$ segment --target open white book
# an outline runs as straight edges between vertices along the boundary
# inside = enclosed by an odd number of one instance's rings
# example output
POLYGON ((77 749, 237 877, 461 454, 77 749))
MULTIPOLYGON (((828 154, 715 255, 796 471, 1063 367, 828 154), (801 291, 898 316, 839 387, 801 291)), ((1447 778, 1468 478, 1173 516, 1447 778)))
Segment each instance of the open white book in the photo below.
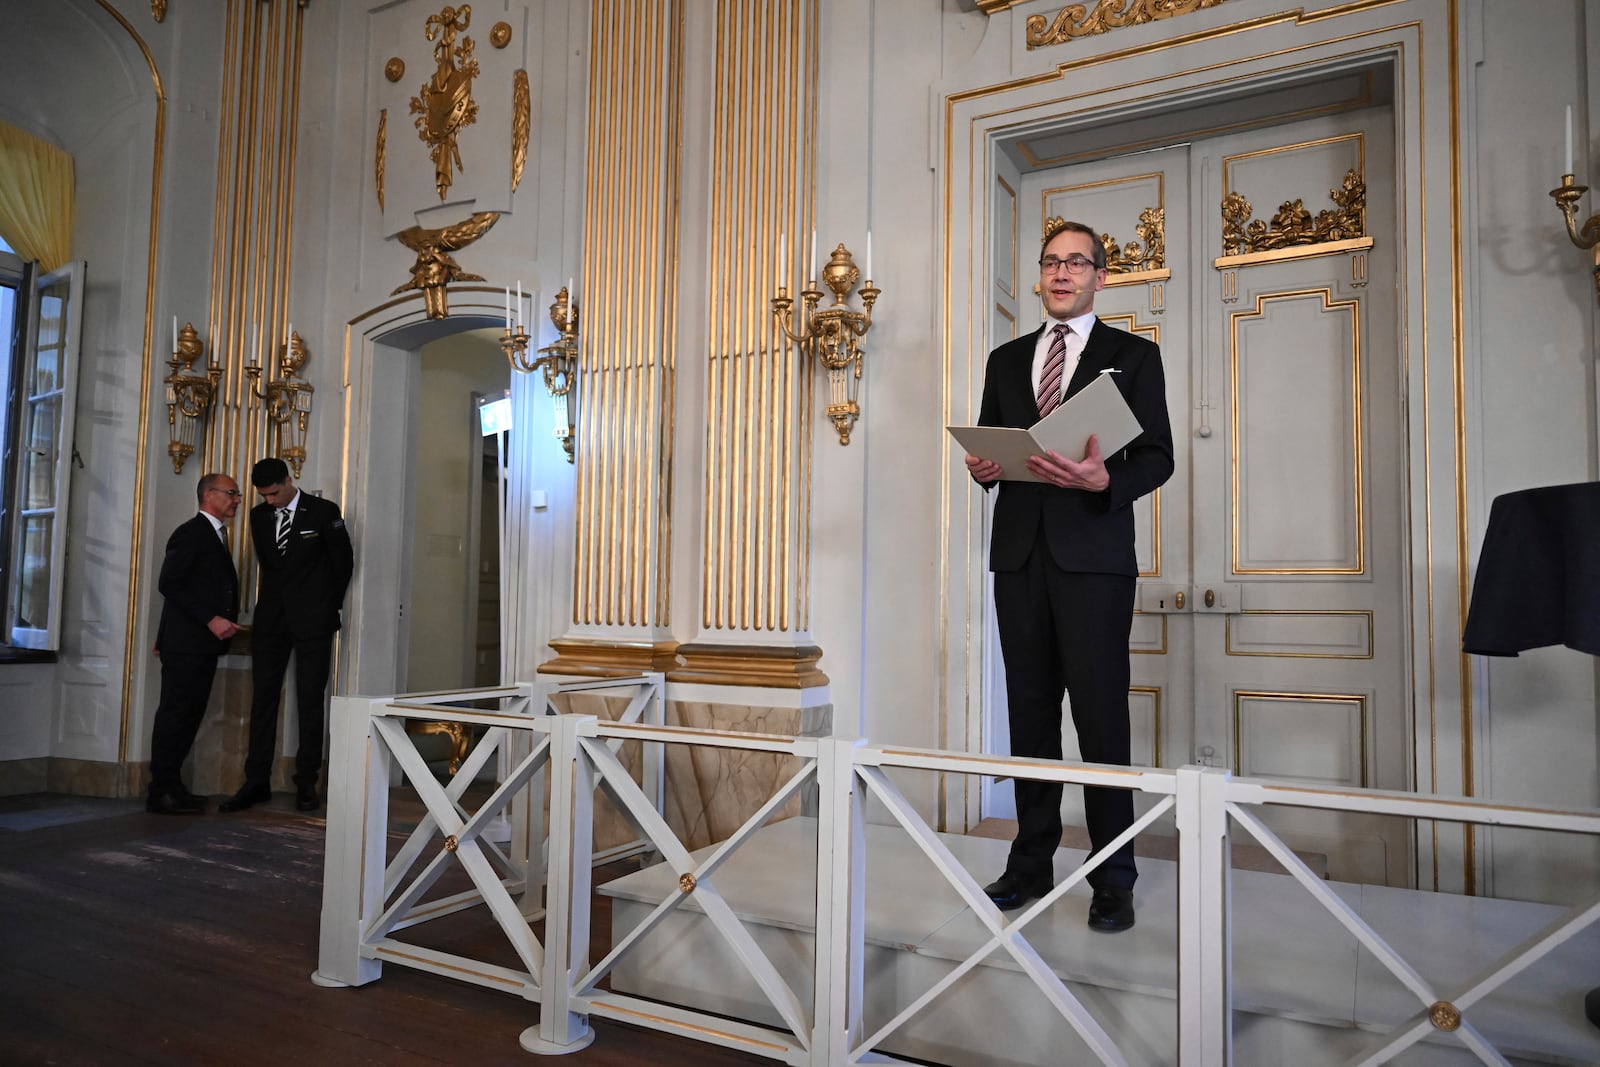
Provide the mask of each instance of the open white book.
POLYGON ((1002 480, 1041 481, 1025 465, 1030 456, 1052 451, 1075 461, 1084 458, 1089 437, 1097 435, 1102 456, 1108 456, 1124 447, 1140 434, 1141 428, 1109 372, 1101 372, 1093 382, 1058 406, 1055 410, 1028 429, 980 426, 947 426, 947 430, 969 454, 1000 463, 1002 480))

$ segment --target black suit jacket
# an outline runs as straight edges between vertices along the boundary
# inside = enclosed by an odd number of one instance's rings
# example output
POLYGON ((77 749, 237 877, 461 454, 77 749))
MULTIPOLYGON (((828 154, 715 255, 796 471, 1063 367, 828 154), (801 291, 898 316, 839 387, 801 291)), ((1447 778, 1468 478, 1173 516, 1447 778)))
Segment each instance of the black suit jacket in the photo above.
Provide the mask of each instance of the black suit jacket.
POLYGON ((287 633, 297 640, 327 636, 340 629, 340 611, 353 570, 353 548, 339 507, 332 502, 301 491, 285 553, 279 553, 275 541, 275 508, 264 502, 253 507, 250 516, 252 536, 259 562, 259 592, 253 620, 254 631, 264 633, 287 633))
MULTIPOLYGON (((1144 431, 1123 450, 1103 458, 1111 481, 1106 492, 1096 493, 1031 482, 1001 481, 991 533, 990 570, 1011 571, 1023 568, 1042 523, 1054 562, 1065 571, 1137 575, 1132 502, 1163 484, 1174 471, 1173 450, 1159 347, 1149 341, 1106 325, 1097 318, 1067 389, 1068 398, 1085 387, 1099 374, 1108 370, 1144 431)), ((1032 366, 1039 330, 995 348, 988 358, 979 425, 1029 428, 1041 418, 1032 385, 1032 366)))
POLYGON ((229 551, 206 516, 198 514, 178 527, 169 538, 157 585, 164 601, 158 627, 156 646, 158 652, 220 655, 228 649, 230 641, 217 639, 207 626, 216 615, 236 621, 238 612, 238 579, 229 551))

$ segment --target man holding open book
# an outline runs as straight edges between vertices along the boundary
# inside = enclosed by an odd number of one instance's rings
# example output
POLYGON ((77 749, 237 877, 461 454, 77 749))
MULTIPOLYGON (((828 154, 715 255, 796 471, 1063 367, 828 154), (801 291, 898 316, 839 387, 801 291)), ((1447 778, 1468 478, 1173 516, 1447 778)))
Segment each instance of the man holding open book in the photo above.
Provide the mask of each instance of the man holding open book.
MULTIPOLYGON (((1026 470, 1007 469, 993 459, 966 454, 970 474, 985 490, 999 482, 991 539, 996 615, 1006 673, 1012 755, 1061 759, 1061 699, 1068 694, 1081 754, 1088 763, 1129 764, 1129 644, 1136 585, 1133 501, 1159 487, 1173 473, 1173 451, 1159 348, 1154 343, 1106 325, 1093 314, 1094 298, 1106 282, 1105 248, 1089 226, 1054 218, 1046 222, 1040 265, 1040 292, 1048 319, 1040 330, 1000 346, 989 354, 979 425, 1028 429, 1104 374, 1113 380, 1140 429, 1124 447, 1103 456, 1097 436, 1089 436, 1082 456, 1047 450, 1026 459, 1026 470)), ((998 907, 1009 911, 1048 893, 1054 884, 1052 858, 1061 838, 1061 785, 1015 781, 1018 828, 1003 875, 985 890, 998 907)), ((1111 933, 1134 923, 1132 889, 1137 875, 1131 839, 1086 876, 1093 890, 1089 927, 1111 933)), ((1127 790, 1085 787, 1087 827, 1096 856, 1133 822, 1133 797, 1127 790)))

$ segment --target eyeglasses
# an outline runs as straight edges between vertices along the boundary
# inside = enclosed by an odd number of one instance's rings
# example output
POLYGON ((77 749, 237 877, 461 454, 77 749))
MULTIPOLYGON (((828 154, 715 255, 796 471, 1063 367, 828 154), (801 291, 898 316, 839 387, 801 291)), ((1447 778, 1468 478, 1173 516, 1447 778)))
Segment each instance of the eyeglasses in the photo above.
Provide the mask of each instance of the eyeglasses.
POLYGON ((1053 256, 1047 256, 1041 259, 1039 263, 1042 273, 1051 274, 1063 268, 1070 274, 1080 274, 1094 267, 1094 260, 1081 255, 1072 255, 1063 259, 1053 256))
POLYGON ((238 498, 242 497, 241 491, 234 489, 229 489, 213 487, 207 491, 221 493, 233 498, 238 498))

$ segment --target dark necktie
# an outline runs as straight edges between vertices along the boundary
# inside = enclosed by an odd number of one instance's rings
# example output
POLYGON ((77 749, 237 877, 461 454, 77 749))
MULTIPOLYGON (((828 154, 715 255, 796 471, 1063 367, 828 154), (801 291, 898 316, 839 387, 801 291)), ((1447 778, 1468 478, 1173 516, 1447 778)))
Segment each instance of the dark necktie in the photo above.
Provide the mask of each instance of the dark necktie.
POLYGON ((1041 377, 1036 400, 1041 417, 1048 415, 1058 406, 1061 398, 1061 386, 1066 354, 1066 336, 1069 331, 1067 324, 1057 324, 1053 330, 1053 335, 1041 377))
POLYGON ((292 512, 287 508, 279 508, 276 514, 275 542, 280 555, 286 554, 289 538, 289 532, 292 519, 292 512))

